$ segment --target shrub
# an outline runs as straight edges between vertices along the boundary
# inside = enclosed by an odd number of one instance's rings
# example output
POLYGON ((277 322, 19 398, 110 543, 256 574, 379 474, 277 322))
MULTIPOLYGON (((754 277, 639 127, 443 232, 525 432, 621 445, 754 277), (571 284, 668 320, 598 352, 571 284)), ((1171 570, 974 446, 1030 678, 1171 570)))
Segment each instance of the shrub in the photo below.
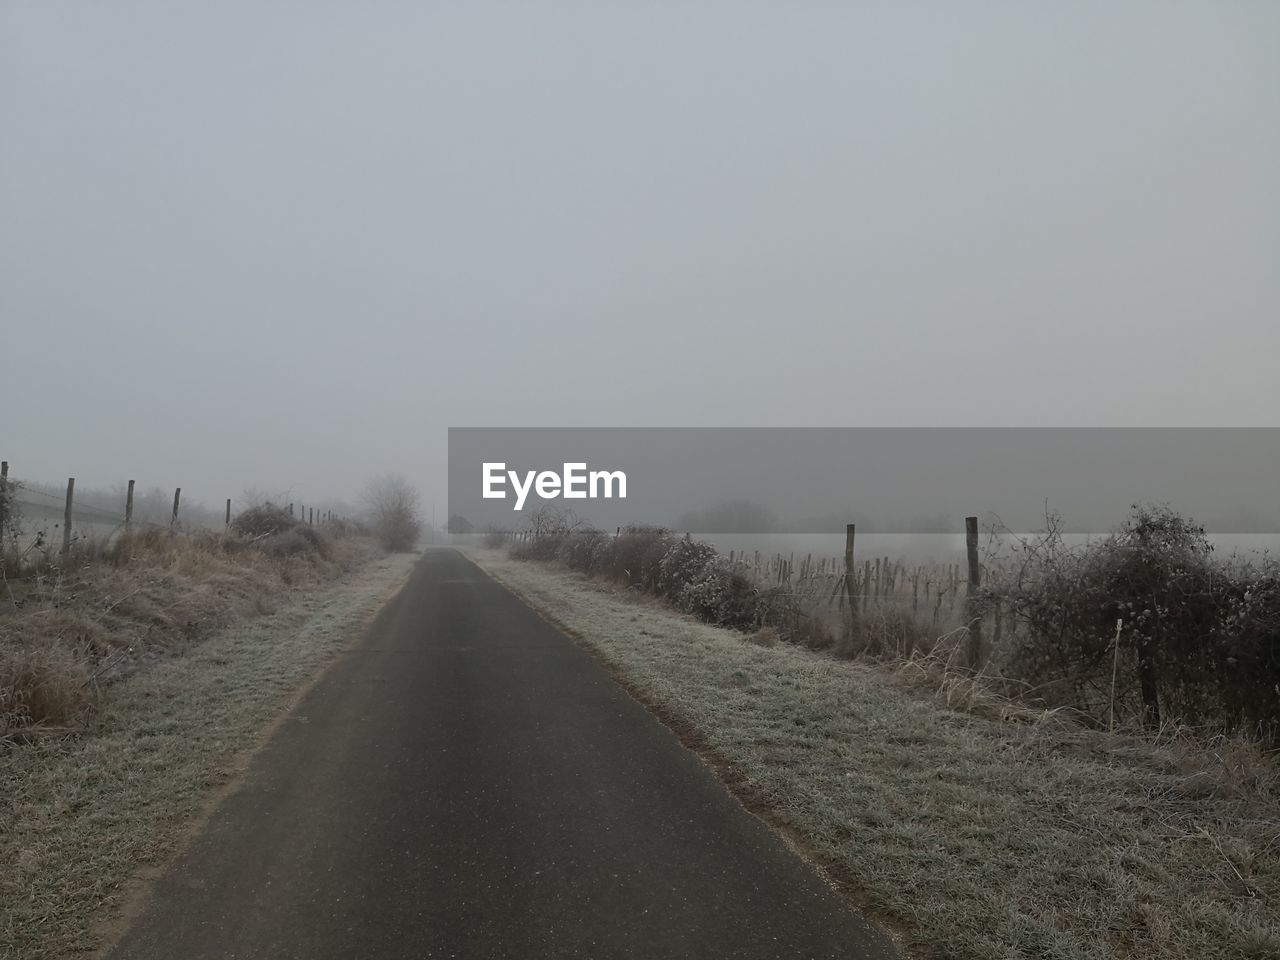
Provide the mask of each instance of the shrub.
POLYGON ((389 474, 375 479, 367 487, 364 498, 370 512, 375 535, 386 549, 393 551, 407 551, 413 548, 419 539, 421 528, 418 493, 404 477, 389 474))
POLYGON ((263 537, 284 532, 292 529, 300 523, 285 509, 269 501, 262 504, 248 508, 233 518, 230 525, 233 532, 245 537, 263 537))
POLYGON ((92 702, 92 679, 85 656, 63 647, 45 643, 31 646, 14 647, 0 646, 0 736, 11 730, 43 725, 70 726, 81 720, 92 702))
POLYGON ((335 538, 348 538, 368 536, 370 532, 367 526, 360 521, 343 518, 333 518, 326 521, 323 526, 324 533, 335 538))
POLYGON ((1251 571, 1231 583, 1213 637, 1217 651, 1217 668, 1215 672, 1224 719, 1228 728, 1250 728, 1271 741, 1280 740, 1280 574, 1273 571, 1251 571))
POLYGON ((610 539, 604 532, 596 529, 588 529, 576 532, 573 536, 565 537, 558 550, 558 557, 570 568, 583 573, 590 574, 594 572, 606 556, 610 539))
POLYGON ((544 507, 536 510, 529 516, 527 538, 513 545, 511 555, 519 559, 550 560, 559 559, 560 553, 572 534, 580 531, 586 533, 581 522, 571 511, 558 511, 544 507))
POLYGON ((851 638, 846 635, 839 645, 839 653, 844 656, 866 656, 910 659, 913 655, 931 653, 937 636, 932 627, 921 620, 909 609, 889 604, 864 604, 858 615, 856 635, 851 638))
POLYGON ((723 560, 706 565, 694 581, 683 586, 676 597, 677 606, 710 623, 742 630, 754 631, 765 625, 766 605, 762 604, 760 591, 752 580, 740 572, 733 570, 723 560))
POLYGON ((678 597, 685 588, 701 579, 720 557, 713 546, 687 536, 670 547, 659 562, 657 582, 657 593, 670 599, 678 597))
POLYGON ((659 527, 628 527, 613 537, 600 530, 583 526, 571 513, 541 510, 531 518, 529 537, 512 545, 511 554, 516 559, 559 561, 571 569, 659 595, 683 611, 715 624, 752 632, 768 625, 791 640, 816 647, 830 646, 831 636, 817 619, 803 613, 795 599, 780 588, 762 588, 739 569, 733 567, 710 545, 659 527))
POLYGON ((1272 736, 1280 724, 1280 608, 1275 575, 1254 570, 1232 571, 1212 558, 1212 548, 1202 528, 1164 507, 1135 506, 1129 520, 1106 540, 1075 551, 1067 550, 1052 533, 1037 549, 1025 575, 1008 593, 1016 615, 1030 627, 1027 637, 1013 653, 1005 672, 1039 685, 1055 698, 1099 715, 1111 706, 1111 673, 1116 669, 1116 705, 1139 714, 1148 726, 1158 725, 1163 714, 1191 724, 1247 725, 1272 736))
POLYGON ((608 550, 603 553, 601 566, 605 575, 629 586, 649 592, 656 592, 661 561, 678 540, 671 533, 661 528, 649 527, 631 527, 623 529, 611 542, 608 550))
POLYGON ((270 557, 296 556, 314 551, 324 558, 328 558, 329 552, 325 538, 315 529, 304 524, 299 524, 290 529, 267 536, 260 543, 260 549, 270 557))

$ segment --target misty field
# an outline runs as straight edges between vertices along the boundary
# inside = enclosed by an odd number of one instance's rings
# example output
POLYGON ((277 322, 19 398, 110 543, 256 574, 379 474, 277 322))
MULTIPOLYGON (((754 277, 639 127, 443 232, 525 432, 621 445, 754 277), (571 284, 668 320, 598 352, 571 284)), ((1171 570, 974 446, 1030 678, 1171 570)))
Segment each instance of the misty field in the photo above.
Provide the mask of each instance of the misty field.
POLYGON ((1127 519, 1107 535, 1078 538, 1063 533, 1060 519, 1049 514, 1044 531, 1027 537, 992 531, 983 541, 976 518, 967 518, 964 563, 858 556, 851 526, 843 558, 730 549, 727 557, 711 543, 659 527, 637 526, 606 532, 582 523, 570 512, 540 509, 518 533, 491 532, 483 540, 489 547, 508 545, 514 558, 563 564, 570 569, 654 596, 708 623, 750 632, 767 628, 787 642, 842 658, 899 661, 971 677, 988 691, 1031 707, 1064 710, 1086 725, 1155 731, 1170 727, 1207 736, 1223 734, 1280 743, 1280 564, 1265 552, 1221 554, 1203 527, 1161 505, 1135 505, 1127 519))

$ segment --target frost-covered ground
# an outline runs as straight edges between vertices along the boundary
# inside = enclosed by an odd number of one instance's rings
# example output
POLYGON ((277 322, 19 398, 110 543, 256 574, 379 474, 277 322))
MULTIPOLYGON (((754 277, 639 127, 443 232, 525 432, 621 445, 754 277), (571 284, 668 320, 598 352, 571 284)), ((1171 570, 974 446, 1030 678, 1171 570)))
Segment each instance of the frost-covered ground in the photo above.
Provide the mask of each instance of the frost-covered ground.
POLYGON ((51 740, 0 751, 0 959, 64 957, 96 947, 96 930, 117 914, 129 880, 166 862, 215 789, 236 777, 264 728, 285 709, 291 698, 356 636, 377 608, 405 578, 418 555, 402 554, 377 559, 341 581, 295 596, 275 613, 247 620, 106 689, 91 729, 75 739, 51 740))
POLYGON ((467 551, 481 566, 593 651, 614 674, 712 762, 735 792, 824 866, 851 898, 899 932, 912 953, 963 960, 1149 958, 1236 960, 1280 957, 1280 777, 1271 759, 1249 744, 1145 740, 1090 731, 1056 715, 1014 709, 949 709, 933 684, 905 669, 836 661, 783 645, 763 646, 739 634, 692 621, 651 601, 555 567, 477 549, 467 551))

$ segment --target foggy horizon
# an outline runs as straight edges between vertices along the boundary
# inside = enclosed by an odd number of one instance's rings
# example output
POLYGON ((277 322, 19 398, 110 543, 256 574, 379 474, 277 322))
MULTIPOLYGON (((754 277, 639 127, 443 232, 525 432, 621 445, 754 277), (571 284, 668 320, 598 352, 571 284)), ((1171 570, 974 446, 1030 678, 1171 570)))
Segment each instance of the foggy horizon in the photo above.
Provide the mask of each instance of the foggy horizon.
POLYGON ((1100 533, 1122 524, 1135 504, 1166 505, 1216 533, 1280 533, 1280 506, 1275 479, 1280 473, 1280 429, 806 428, 636 428, 516 429, 484 428, 449 430, 449 511, 479 529, 527 529, 538 510, 571 511, 582 521, 603 529, 660 524, 697 533, 842 533, 849 522, 865 533, 954 533, 969 515, 1025 534, 1045 527, 1046 511, 1058 516, 1067 532, 1100 533), (576 467, 578 480, 570 497, 570 473, 576 467))
POLYGON ((0 0, 0 417, 0 915, 3 960, 332 960, 449 957, 464 960, 905 960, 909 957, 1230 960, 1280 956, 1280 1, 1262 0, 727 2, 222 2, 0 0))
POLYGON ((443 513, 449 426, 1272 426, 1280 398, 1276 377, 1280 184, 1280 9, 1268 4, 1085 4, 1054 10, 995 3, 955 6, 704 4, 678 10, 625 5, 439 6, 220 5, 216 7, 5 3, 0 15, 0 311, 11 409, 0 447, 15 476, 107 490, 131 478, 216 506, 250 488, 355 502, 370 476, 401 472, 443 513))

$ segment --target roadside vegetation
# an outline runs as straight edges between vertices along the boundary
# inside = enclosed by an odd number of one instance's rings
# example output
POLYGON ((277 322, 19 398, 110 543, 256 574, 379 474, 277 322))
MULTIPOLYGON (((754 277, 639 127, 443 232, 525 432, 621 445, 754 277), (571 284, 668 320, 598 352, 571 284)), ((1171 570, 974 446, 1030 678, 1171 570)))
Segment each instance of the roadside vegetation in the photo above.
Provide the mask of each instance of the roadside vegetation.
POLYGON ((15 517, 12 484, 0 484, 3 530, 0 554, 0 960, 84 955, 107 941, 132 883, 163 867, 219 787, 238 776, 264 729, 304 684, 361 631, 364 621, 403 579, 417 555, 408 551, 389 555, 377 530, 360 522, 333 519, 312 525, 268 500, 246 508, 216 532, 135 521, 135 529, 94 535, 77 528, 68 549, 36 518, 15 517))
MULTIPOLYGON (((761 585, 706 543, 656 527, 629 527, 614 535, 579 524, 572 512, 543 510, 533 513, 529 538, 515 542, 511 548, 513 558, 559 562, 573 570, 661 598, 682 611, 709 623, 745 631, 772 629, 789 641, 816 648, 830 648, 833 636, 818 618, 806 612, 787 589, 761 585)), ((489 532, 484 542, 491 546, 501 542, 502 534, 489 532)))
POLYGON ((183 533, 151 528, 106 539, 79 538, 67 553, 40 531, 25 540, 7 539, 0 564, 0 743, 83 730, 105 686, 238 620, 271 612, 292 592, 327 584, 377 555, 378 546, 356 526, 338 522, 312 528, 269 502, 238 514, 227 533, 196 531, 183 533))
POLYGON ((411 549, 419 540, 422 530, 419 493, 402 475, 387 474, 374 479, 366 488, 364 499, 373 533, 386 550, 402 551, 411 549))
POLYGON ((785 829, 923 956, 967 958, 1280 958, 1280 569, 1270 560, 1217 557, 1201 527, 1163 507, 1140 507, 1111 536, 1074 547, 1066 545, 1054 516, 1040 536, 1013 539, 984 559, 984 586, 962 605, 960 626, 942 631, 901 604, 863 601, 854 619, 835 571, 817 589, 795 590, 786 575, 766 584, 706 544, 662 529, 632 528, 609 534, 584 527, 571 514, 540 512, 505 560, 486 553, 484 564, 594 648, 619 677, 715 763, 746 802, 785 829), (967 659, 978 616, 985 622, 985 658, 976 665, 967 659))
MULTIPOLYGON (((766 584, 707 544, 660 528, 627 528, 614 535, 580 525, 570 512, 536 512, 526 535, 510 546, 514 558, 558 562, 573 570, 652 595, 705 622, 749 632, 768 628, 783 640, 846 659, 905 660, 936 675, 973 673, 986 690, 1028 706, 1070 710, 1081 724, 1140 727, 1154 731, 1169 723, 1209 735, 1228 734, 1275 744, 1280 736, 1280 567, 1274 561, 1216 557, 1203 528, 1163 507, 1135 507, 1132 516, 1109 537, 1076 547, 1066 545, 1054 516, 1041 536, 1003 540, 1005 548, 987 555, 983 587, 963 602, 959 626, 942 632, 912 606, 864 598, 855 618, 845 605, 846 585, 836 572, 808 578, 800 589, 787 577, 766 584), (970 628, 985 620, 984 656, 978 664, 970 661, 970 628)), ((504 536, 491 531, 484 543, 495 546, 504 536)))
POLYGON ((1022 627, 1015 638, 992 652, 994 672, 1013 681, 1005 692, 1022 696, 1029 690, 1043 702, 1071 707, 1092 722, 1112 724, 1115 716, 1157 731, 1164 721, 1213 733, 1229 733, 1280 745, 1280 565, 1271 559, 1218 558, 1202 527, 1164 507, 1135 507, 1127 521, 1108 538, 1076 549, 1066 546, 1053 516, 1044 534, 1021 542, 1019 551, 992 559, 991 587, 977 598, 978 606, 1001 603, 1007 620, 1022 627))
MULTIPOLYGON (((378 552, 351 574, 317 589, 298 589, 270 598, 272 611, 236 622, 205 637, 180 656, 159 655, 152 664, 98 690, 78 736, 40 736, 0 751, 0 960, 46 960, 91 955, 116 933, 123 909, 182 846, 224 788, 233 787, 271 723, 324 667, 358 636, 381 603, 402 583, 417 556, 411 553, 384 555, 378 552)), ((278 574, 265 559, 255 571, 270 585, 279 585, 278 574)), ((256 604, 255 591, 236 579, 244 604, 256 604)))
POLYGON ((738 631, 709 625, 614 577, 588 577, 563 565, 520 562, 493 550, 475 553, 483 566, 595 652, 615 676, 711 762, 747 805, 789 835, 854 901, 897 933, 910 955, 964 960, 1117 960, 1122 957, 1185 960, 1261 960, 1280 956, 1280 777, 1274 757, 1253 738, 1197 733, 1167 723, 1155 733, 1139 728, 1110 731, 1072 711, 1032 706, 1001 696, 967 671, 953 671, 929 653, 910 660, 842 659, 787 643, 773 626, 738 631))

